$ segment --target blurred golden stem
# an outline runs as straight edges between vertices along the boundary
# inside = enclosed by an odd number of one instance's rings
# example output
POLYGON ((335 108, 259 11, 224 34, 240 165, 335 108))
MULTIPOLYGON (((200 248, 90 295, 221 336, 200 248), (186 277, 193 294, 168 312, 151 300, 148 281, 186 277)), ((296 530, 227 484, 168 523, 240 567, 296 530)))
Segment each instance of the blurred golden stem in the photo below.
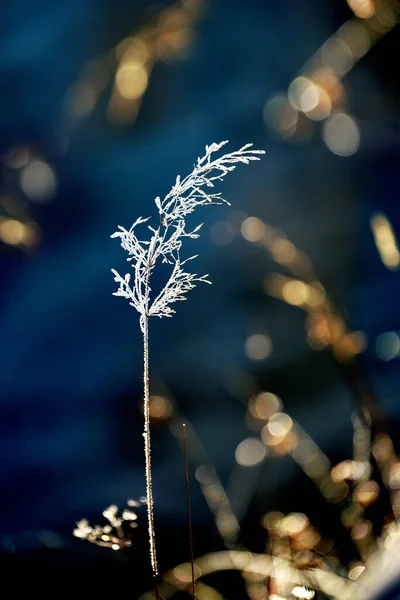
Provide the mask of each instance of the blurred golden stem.
POLYGON ((150 550, 150 555, 154 581, 156 598, 158 598, 157 579, 158 571, 155 540, 153 501, 151 466, 151 448, 150 425, 150 407, 149 384, 149 366, 148 343, 148 316, 143 316, 143 346, 144 368, 143 374, 144 390, 144 437, 145 459, 146 485, 147 510, 148 520, 148 527, 150 550))

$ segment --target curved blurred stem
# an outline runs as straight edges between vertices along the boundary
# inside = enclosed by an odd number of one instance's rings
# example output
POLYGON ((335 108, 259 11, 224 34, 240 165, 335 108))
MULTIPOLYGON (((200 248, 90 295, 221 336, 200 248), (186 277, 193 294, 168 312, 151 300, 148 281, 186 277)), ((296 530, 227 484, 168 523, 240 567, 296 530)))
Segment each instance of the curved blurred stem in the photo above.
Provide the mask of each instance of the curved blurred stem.
POLYGON ((149 379, 149 364, 148 341, 148 316, 143 317, 143 347, 144 369, 143 373, 144 389, 144 435, 146 484, 147 509, 148 521, 148 527, 150 550, 150 555, 156 593, 157 598, 158 594, 156 581, 158 573, 155 539, 152 486, 151 463, 151 449, 150 426, 150 414, 149 379))

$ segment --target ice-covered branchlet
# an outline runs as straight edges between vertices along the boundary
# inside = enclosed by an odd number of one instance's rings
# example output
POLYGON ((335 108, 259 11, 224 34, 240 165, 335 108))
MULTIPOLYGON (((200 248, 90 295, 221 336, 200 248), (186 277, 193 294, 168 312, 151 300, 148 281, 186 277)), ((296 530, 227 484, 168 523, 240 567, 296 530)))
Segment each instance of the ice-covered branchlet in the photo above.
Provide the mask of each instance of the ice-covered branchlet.
POLYGON ((175 311, 171 306, 175 302, 185 300, 187 292, 195 287, 197 282, 211 283, 205 275, 200 276, 186 270, 186 264, 197 257, 197 255, 182 259, 180 254, 184 238, 198 238, 202 223, 191 230, 186 230, 186 217, 199 207, 207 205, 229 203, 220 193, 214 193, 215 184, 220 181, 240 163, 247 164, 251 161, 259 160, 259 155, 264 154, 263 150, 252 150, 252 144, 247 144, 236 151, 218 156, 214 156, 228 141, 207 145, 205 155, 197 159, 191 173, 182 180, 179 175, 170 191, 163 199, 156 197, 155 202, 159 215, 159 221, 156 227, 146 225, 151 233, 149 240, 143 239, 136 232, 139 226, 149 221, 150 217, 145 218, 139 217, 128 230, 121 226, 111 237, 120 239, 122 247, 128 254, 127 260, 132 263, 133 274, 120 275, 117 271, 113 270, 114 277, 119 286, 114 295, 126 298, 140 315, 140 325, 143 337, 144 373, 144 435, 147 505, 150 554, 153 573, 155 580, 158 572, 155 542, 151 465, 149 394, 148 319, 153 316, 170 318, 175 311), (165 285, 158 295, 153 297, 151 287, 151 277, 158 261, 171 266, 171 272, 165 285))
POLYGON ((147 225, 152 235, 149 241, 140 239, 135 232, 138 226, 149 221, 150 217, 145 218, 139 217, 128 230, 121 226, 111 237, 120 237, 122 248, 128 252, 128 261, 132 261, 133 277, 129 274, 122 276, 113 269, 115 280, 119 285, 119 289, 113 294, 127 298, 132 306, 139 312, 142 332, 144 328, 144 320, 149 316, 170 317, 175 311, 171 306, 174 302, 186 299, 186 293, 195 287, 195 283, 200 281, 208 283, 207 275, 200 276, 188 272, 183 268, 187 262, 197 257, 197 255, 182 260, 180 254, 184 238, 198 238, 202 224, 187 232, 185 218, 201 205, 228 203, 220 193, 214 193, 215 184, 236 168, 237 164, 257 160, 264 151, 251 149, 252 144, 247 144, 238 150, 219 157, 212 156, 228 142, 224 141, 218 144, 214 143, 206 147, 206 154, 198 159, 191 173, 183 179, 178 176, 173 187, 163 200, 157 197, 155 203, 159 213, 160 222, 157 228, 147 225), (172 266, 172 271, 166 284, 156 298, 151 298, 150 277, 159 260, 172 266))

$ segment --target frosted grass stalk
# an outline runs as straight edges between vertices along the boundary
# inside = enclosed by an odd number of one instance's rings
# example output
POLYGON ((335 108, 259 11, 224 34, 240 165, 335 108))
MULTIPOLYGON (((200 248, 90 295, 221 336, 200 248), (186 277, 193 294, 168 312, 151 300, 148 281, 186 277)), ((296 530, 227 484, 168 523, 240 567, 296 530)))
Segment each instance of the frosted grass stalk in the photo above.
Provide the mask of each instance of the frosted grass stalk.
POLYGON ((114 295, 126 298, 139 314, 140 327, 143 335, 144 387, 144 440, 148 525, 151 565, 154 577, 158 575, 154 522, 151 463, 150 411, 148 334, 150 317, 171 317, 176 311, 170 306, 178 301, 186 300, 186 293, 195 287, 197 282, 211 283, 206 275, 200 276, 185 270, 184 266, 198 255, 181 260, 180 252, 184 238, 197 239, 203 222, 190 231, 186 229, 186 217, 200 206, 215 204, 229 203, 221 194, 214 192, 215 184, 220 181, 240 163, 247 164, 251 161, 259 160, 259 155, 264 154, 263 150, 252 150, 252 144, 246 144, 238 150, 218 157, 213 156, 228 142, 224 141, 206 146, 204 155, 198 158, 191 173, 182 179, 178 176, 172 188, 164 198, 154 198, 159 217, 158 227, 146 226, 151 233, 149 240, 139 238, 136 232, 139 226, 149 221, 150 217, 145 218, 139 217, 128 230, 121 226, 111 237, 120 239, 121 247, 129 253, 127 260, 132 263, 133 279, 129 273, 122 276, 113 269, 114 279, 120 286, 114 295), (171 266, 170 275, 164 287, 157 296, 152 297, 150 283, 157 262, 166 263, 171 266))

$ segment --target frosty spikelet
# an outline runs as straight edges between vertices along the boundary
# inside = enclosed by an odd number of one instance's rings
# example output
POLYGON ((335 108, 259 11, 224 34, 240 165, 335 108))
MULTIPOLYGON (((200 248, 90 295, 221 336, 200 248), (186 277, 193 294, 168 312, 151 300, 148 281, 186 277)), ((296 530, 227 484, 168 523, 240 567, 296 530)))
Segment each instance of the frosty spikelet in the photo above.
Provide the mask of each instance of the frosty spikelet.
POLYGON ((175 310, 170 306, 175 302, 185 300, 187 292, 195 287, 196 282, 210 283, 206 275, 199 276, 186 270, 186 264, 197 257, 197 255, 181 259, 180 252, 184 238, 198 238, 202 223, 188 232, 186 228, 186 216, 192 213, 199 206, 224 203, 229 204, 220 193, 214 193, 215 184, 220 181, 240 163, 248 164, 252 161, 257 160, 264 151, 251 149, 253 144, 246 144, 238 150, 218 157, 213 156, 228 142, 224 141, 206 146, 204 157, 198 158, 191 173, 182 179, 178 176, 170 192, 163 199, 156 197, 155 202, 159 215, 158 227, 147 226, 151 233, 150 240, 140 239, 136 233, 138 226, 148 222, 150 217, 145 218, 139 217, 128 230, 121 226, 111 237, 120 239, 122 248, 128 252, 127 260, 132 262, 133 278, 129 273, 123 276, 113 269, 114 277, 119 286, 114 295, 126 298, 139 314, 144 346, 144 430, 147 506, 151 564, 155 579, 158 571, 155 544, 151 466, 149 411, 149 399, 148 320, 150 316, 171 317, 175 310), (150 279, 158 261, 171 265, 171 273, 164 287, 155 298, 151 296, 150 279))
POLYGON ((259 160, 258 155, 265 152, 251 149, 252 144, 247 144, 235 152, 229 153, 214 159, 213 154, 220 150, 228 141, 206 146, 206 154, 198 159, 193 171, 182 180, 178 175, 173 187, 163 200, 157 197, 155 203, 159 213, 160 222, 156 229, 147 225, 152 234, 150 241, 140 240, 136 234, 136 227, 151 219, 139 217, 128 230, 120 226, 118 231, 110 237, 120 237, 122 246, 129 254, 128 260, 133 262, 134 275, 132 283, 130 273, 123 277, 113 270, 115 280, 119 285, 119 289, 114 295, 125 297, 140 314, 140 324, 143 332, 145 319, 151 316, 170 317, 175 311, 170 307, 174 302, 186 299, 186 293, 195 287, 195 282, 201 281, 209 283, 207 275, 201 276, 185 271, 184 266, 187 262, 197 257, 197 255, 181 260, 180 253, 183 238, 198 238, 202 223, 190 231, 186 230, 185 217, 201 205, 228 203, 220 193, 212 193, 215 183, 224 179, 227 173, 233 171, 238 163, 248 164, 251 160, 259 160), (150 299, 150 278, 156 263, 160 260, 173 266, 171 274, 164 288, 156 298, 150 299))

